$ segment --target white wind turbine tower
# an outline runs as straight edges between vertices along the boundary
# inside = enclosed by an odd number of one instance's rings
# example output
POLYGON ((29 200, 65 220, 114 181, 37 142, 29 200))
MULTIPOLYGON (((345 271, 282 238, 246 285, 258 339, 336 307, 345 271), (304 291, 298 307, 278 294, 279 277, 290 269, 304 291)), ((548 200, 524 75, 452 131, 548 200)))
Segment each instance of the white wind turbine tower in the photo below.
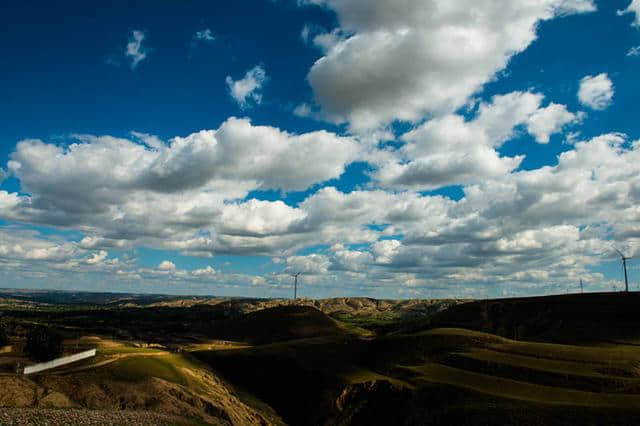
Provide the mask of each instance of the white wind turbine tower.
POLYGON ((297 296, 297 287, 298 277, 301 273, 302 272, 298 272, 294 274, 292 274, 292 277, 294 277, 294 300, 296 300, 297 296))
POLYGON ((627 267, 626 264, 627 260, 632 259, 632 257, 628 257, 623 254, 620 250, 614 247, 616 251, 620 256, 621 257, 623 266, 625 283, 625 292, 629 292, 628 283, 627 267))

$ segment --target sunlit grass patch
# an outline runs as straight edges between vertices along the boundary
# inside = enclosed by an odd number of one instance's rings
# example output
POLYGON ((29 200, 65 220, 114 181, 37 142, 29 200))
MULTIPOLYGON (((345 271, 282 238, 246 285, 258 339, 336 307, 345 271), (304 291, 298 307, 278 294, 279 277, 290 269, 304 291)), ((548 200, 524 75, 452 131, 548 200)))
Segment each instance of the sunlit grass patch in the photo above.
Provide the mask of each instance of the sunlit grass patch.
MULTIPOLYGON (((601 364, 595 364, 591 362, 577 361, 567 361, 559 359, 542 358, 532 355, 524 355, 509 352, 478 348, 468 352, 458 354, 459 356, 477 360, 541 371, 562 374, 568 374, 602 378, 610 378, 610 375, 604 374, 601 364)), ((631 376, 635 373, 633 370, 629 368, 628 375, 631 376)), ((624 368, 624 364, 620 363, 620 368, 624 368)))
POLYGON ((109 355, 132 354, 161 354, 167 352, 162 350, 153 348, 145 348, 130 346, 126 346, 125 345, 121 346, 104 348, 98 348, 97 353, 99 355, 103 355, 107 356, 109 355))
POLYGON ((188 383, 187 377, 180 371, 180 367, 187 367, 192 366, 181 357, 173 355, 165 356, 141 357, 132 357, 119 360, 111 364, 107 367, 115 377, 121 380, 139 382, 154 377, 186 386, 188 383))
POLYGON ((514 341, 508 341, 502 344, 492 345, 492 349, 511 353, 550 359, 555 360, 595 363, 596 364, 636 364, 640 362, 640 347, 636 347, 624 345, 594 346, 580 346, 545 343, 541 343, 514 341))
POLYGON ((467 371, 456 368, 435 363, 426 363, 418 366, 406 366, 400 367, 416 375, 414 380, 453 385, 500 397, 554 405, 573 405, 590 407, 637 408, 640 404, 640 395, 613 394, 582 391, 535 384, 498 377, 480 373, 467 371))

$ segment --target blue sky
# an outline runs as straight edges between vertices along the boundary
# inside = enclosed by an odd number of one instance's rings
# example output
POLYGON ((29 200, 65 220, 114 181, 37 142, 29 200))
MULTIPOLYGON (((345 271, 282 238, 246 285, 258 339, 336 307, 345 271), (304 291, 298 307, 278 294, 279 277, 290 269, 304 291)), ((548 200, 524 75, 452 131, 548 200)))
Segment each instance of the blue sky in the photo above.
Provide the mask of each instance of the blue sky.
MULTIPOLYGON (((467 297, 562 293, 584 281, 589 291, 621 288, 622 272, 612 247, 636 254, 640 235, 640 127, 636 105, 640 86, 640 1, 545 0, 534 6, 525 1, 483 1, 405 0, 391 7, 384 1, 346 0, 256 1, 165 3, 139 1, 104 4, 23 2, 2 5, 0 50, 4 63, 0 71, 0 287, 19 287, 272 297, 289 296, 293 272, 302 272, 302 296, 467 297)), ((637 288, 638 264, 629 263, 632 288, 637 288)))

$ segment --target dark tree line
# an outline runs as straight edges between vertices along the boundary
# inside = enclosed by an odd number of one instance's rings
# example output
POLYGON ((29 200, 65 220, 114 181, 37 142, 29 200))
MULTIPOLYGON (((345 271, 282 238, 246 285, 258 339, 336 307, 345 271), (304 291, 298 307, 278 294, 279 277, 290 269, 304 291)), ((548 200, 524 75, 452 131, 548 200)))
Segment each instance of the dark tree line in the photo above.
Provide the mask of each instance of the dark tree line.
POLYGON ((63 351, 63 338, 59 333, 52 329, 42 326, 37 326, 28 332, 26 339, 26 343, 24 351, 26 355, 35 360, 40 361, 48 361, 56 358, 62 355, 63 351))
POLYGON ((0 348, 9 344, 8 334, 6 329, 6 325, 2 322, 0 322, 0 348))

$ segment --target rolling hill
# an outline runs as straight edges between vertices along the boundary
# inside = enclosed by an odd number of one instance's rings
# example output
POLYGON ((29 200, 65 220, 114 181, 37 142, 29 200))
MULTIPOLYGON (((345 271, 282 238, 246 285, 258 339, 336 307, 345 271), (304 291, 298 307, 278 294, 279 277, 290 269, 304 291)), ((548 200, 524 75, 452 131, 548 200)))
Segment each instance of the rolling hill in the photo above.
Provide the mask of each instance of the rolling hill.
MULTIPOLYGON (((158 306, 173 301, 156 301, 147 306, 112 306, 25 305, 23 301, 3 313, 16 344, 26 329, 42 322, 56 327, 68 337, 67 346, 99 346, 99 355, 95 360, 33 377, 21 377, 7 373, 0 375, 0 386, 11 391, 0 396, 0 406, 47 414, 54 407, 67 407, 69 414, 84 409, 96 415, 157 415, 156 421, 224 424, 369 425, 373 424, 434 425, 516 424, 521 425, 640 424, 640 323, 636 316, 639 294, 606 293, 476 301, 378 301, 371 299, 341 299, 317 301, 224 300, 180 306, 158 306)), ((0 354, 0 365, 16 354, 0 354)))

